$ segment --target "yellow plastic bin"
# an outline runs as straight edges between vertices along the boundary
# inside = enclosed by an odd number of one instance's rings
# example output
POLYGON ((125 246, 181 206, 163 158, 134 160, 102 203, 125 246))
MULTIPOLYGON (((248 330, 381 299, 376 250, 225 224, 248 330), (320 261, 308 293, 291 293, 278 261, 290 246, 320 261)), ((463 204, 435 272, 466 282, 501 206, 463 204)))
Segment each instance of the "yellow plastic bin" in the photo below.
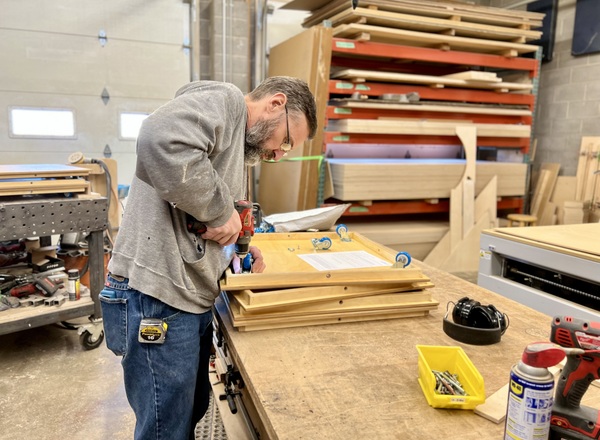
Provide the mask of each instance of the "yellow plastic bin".
POLYGON ((483 378, 461 347, 455 346, 435 346, 417 345, 419 378, 418 380, 429 405, 435 408, 462 409, 472 409, 485 402, 485 390, 483 378), (459 381, 468 396, 436 394, 436 380, 432 370, 447 371, 458 376, 459 381))

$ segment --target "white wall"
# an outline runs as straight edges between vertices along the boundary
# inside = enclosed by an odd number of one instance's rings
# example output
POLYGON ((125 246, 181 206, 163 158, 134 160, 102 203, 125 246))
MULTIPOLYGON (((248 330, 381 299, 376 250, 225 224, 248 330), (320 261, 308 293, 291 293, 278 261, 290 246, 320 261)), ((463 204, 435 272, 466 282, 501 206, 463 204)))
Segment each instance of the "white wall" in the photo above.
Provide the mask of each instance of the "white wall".
POLYGON ((0 147, 0 163, 65 163, 72 152, 80 151, 89 157, 102 157, 107 144, 118 163, 118 182, 128 184, 133 176, 135 161, 135 141, 120 139, 118 118, 121 111, 150 112, 171 98, 179 87, 190 80, 189 57, 183 45, 189 41, 189 6, 180 0, 58 0, 51 2, 43 0, 3 0, 0 16, 0 147), (9 136, 9 107, 58 107, 75 111, 76 134, 74 139, 25 138, 9 136), (105 88, 111 98, 105 103, 100 96, 105 88), (99 36, 102 31, 108 37, 104 45, 99 36))

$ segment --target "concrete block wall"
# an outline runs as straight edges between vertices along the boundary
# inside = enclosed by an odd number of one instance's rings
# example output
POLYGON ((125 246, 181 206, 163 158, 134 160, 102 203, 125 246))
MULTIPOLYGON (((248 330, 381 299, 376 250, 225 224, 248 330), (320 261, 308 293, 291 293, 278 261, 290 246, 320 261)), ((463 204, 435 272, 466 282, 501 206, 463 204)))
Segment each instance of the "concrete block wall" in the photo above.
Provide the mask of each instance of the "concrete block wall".
MULTIPOLYGON (((544 162, 561 163, 561 175, 574 176, 576 173, 582 136, 600 136, 600 53, 574 57, 571 53, 571 49, 574 27, 576 0, 559 0, 553 60, 542 64, 540 77, 536 116, 533 136, 537 137, 537 149, 533 165, 535 170, 544 162)), ((491 0, 489 6, 506 7, 520 2, 513 0, 491 0)))
POLYGON ((250 17, 249 4, 246 0, 200 0, 199 5, 200 35, 200 78, 206 80, 226 81, 235 84, 245 93, 250 92, 251 71, 250 64, 250 34, 253 23, 250 17))

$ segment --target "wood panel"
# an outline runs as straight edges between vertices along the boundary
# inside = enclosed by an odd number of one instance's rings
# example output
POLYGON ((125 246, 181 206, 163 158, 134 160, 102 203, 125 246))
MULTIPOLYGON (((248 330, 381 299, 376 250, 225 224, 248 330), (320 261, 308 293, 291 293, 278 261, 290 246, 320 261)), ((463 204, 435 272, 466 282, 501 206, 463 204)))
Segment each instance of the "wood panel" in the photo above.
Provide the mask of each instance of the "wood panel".
MULTIPOLYGON (((449 198, 451 189, 458 184, 465 168, 465 162, 461 160, 449 159, 332 159, 328 160, 331 169, 334 187, 334 197, 341 201, 422 199, 435 198, 449 198)), ((525 186, 526 164, 478 161, 476 166, 475 195, 479 193, 494 175, 498 176, 498 196, 516 196, 525 194, 525 186)))
POLYGON ((357 39, 396 44, 405 44, 418 47, 441 48, 448 50, 460 50, 470 52, 499 54, 511 57, 515 57, 522 54, 537 52, 537 46, 528 44, 504 42, 463 37, 434 34, 423 32, 412 31, 359 24, 348 24, 339 26, 333 29, 333 36, 352 39, 357 39))
POLYGON ((440 33, 467 37, 509 41, 522 40, 523 42, 536 40, 540 38, 542 32, 507 27, 465 22, 456 19, 456 16, 449 18, 435 18, 420 15, 417 9, 414 14, 406 14, 358 7, 354 10, 348 9, 328 18, 334 27, 339 25, 358 22, 371 25, 434 33, 440 33))
POLYGON ((518 91, 528 91, 534 88, 532 84, 506 82, 502 81, 485 81, 455 78, 445 75, 441 76, 388 72, 357 69, 344 69, 332 73, 331 77, 337 79, 347 79, 356 82, 374 81, 381 82, 403 83, 422 84, 437 88, 450 87, 494 90, 499 92, 518 91))
MULTIPOLYGON (((514 11, 503 8, 498 8, 469 4, 465 2, 441 1, 381 0, 362 0, 360 6, 383 11, 388 11, 455 20, 456 21, 485 24, 526 29, 542 27, 543 14, 526 11, 514 11)), ((282 7, 286 9, 292 9, 307 10, 312 12, 305 20, 303 25, 308 27, 318 23, 324 19, 348 8, 348 1, 340 0, 330 2, 323 0, 293 0, 282 7)))
MULTIPOLYGON (((456 132, 457 122, 445 122, 402 120, 401 124, 393 120, 381 120, 342 119, 344 120, 333 120, 328 123, 327 130, 336 132, 349 133, 385 134, 414 135, 454 136, 456 132)), ((531 126, 504 124, 468 124, 477 128, 478 137, 526 138, 530 137, 531 131, 531 126)))
POLYGON ((598 246, 598 237, 600 237, 600 223, 588 223, 586 224, 556 225, 544 226, 503 228, 490 230, 485 232, 500 237, 509 237, 509 239, 560 252, 591 260, 600 262, 600 246, 598 246))

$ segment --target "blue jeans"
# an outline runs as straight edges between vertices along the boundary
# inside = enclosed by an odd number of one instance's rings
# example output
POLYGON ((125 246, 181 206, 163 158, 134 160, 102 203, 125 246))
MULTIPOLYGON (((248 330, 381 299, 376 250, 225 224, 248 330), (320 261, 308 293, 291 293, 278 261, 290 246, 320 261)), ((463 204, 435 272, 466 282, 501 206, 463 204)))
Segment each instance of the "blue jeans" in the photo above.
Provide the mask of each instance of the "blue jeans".
POLYGON ((106 343, 108 348, 122 358, 126 396, 136 416, 135 440, 193 440, 195 427, 208 408, 210 387, 208 370, 212 344, 212 310, 201 314, 194 314, 181 311, 129 287, 127 279, 120 280, 109 275, 105 287, 100 294, 106 343), (168 325, 164 344, 139 343, 138 337, 141 318, 162 318, 168 325))

